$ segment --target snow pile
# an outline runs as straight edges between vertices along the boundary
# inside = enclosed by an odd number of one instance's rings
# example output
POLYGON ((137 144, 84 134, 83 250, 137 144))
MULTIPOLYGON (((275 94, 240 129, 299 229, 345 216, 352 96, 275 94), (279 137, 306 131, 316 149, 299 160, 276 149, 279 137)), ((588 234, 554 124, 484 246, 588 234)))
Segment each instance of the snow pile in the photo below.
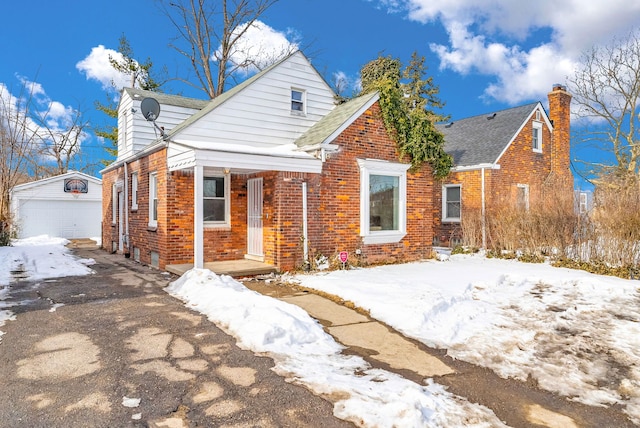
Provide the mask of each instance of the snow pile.
POLYGON ((319 275, 298 275, 292 278, 305 286, 340 296, 369 311, 373 317, 430 346, 444 348, 455 358, 490 368, 501 376, 524 380, 531 376, 536 379, 541 387, 590 405, 622 404, 635 423, 640 423, 640 296, 637 281, 595 275, 580 271, 556 268, 546 264, 528 264, 510 260, 488 259, 482 256, 453 255, 445 263, 434 261, 330 272, 319 275))
MULTIPOLYGON (((31 280, 68 276, 86 275, 94 272, 87 267, 96 262, 92 259, 84 259, 80 260, 73 256, 65 246, 69 241, 62 238, 52 238, 46 235, 17 240, 13 240, 11 247, 0 247, 0 328, 9 320, 15 320, 15 315, 8 308, 14 305, 6 302, 10 293, 10 283, 18 279, 31 280)), ((0 339, 4 333, 0 330, 0 339)))
POLYGON ((338 417, 362 425, 374 427, 415 426, 437 427, 442 426, 466 426, 487 427, 504 426, 489 409, 468 402, 445 391, 442 386, 430 382, 426 385, 419 385, 387 371, 371 368, 361 357, 341 355, 342 347, 324 332, 320 324, 298 307, 254 292, 228 276, 219 276, 206 269, 192 269, 167 287, 166 291, 185 302, 187 306, 203 314, 237 339, 239 346, 252 351, 267 354, 274 359, 276 372, 292 381, 306 386, 316 393, 344 397, 335 403, 334 414, 338 417))

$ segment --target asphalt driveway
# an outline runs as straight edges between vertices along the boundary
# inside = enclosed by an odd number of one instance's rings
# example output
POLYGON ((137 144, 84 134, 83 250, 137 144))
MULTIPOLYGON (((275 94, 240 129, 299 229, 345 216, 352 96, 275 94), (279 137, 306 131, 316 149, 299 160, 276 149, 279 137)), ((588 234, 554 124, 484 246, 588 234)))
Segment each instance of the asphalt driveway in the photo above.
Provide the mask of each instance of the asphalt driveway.
POLYGON ((301 387, 290 384, 270 370, 273 365, 272 360, 238 349, 234 340, 201 315, 190 310, 162 290, 173 277, 99 250, 77 250, 78 256, 95 258, 94 275, 12 284, 9 302, 20 304, 11 308, 18 319, 5 323, 0 352, 0 427, 120 427, 131 426, 302 427, 315 426, 332 427, 353 426, 332 416, 333 405, 301 387))

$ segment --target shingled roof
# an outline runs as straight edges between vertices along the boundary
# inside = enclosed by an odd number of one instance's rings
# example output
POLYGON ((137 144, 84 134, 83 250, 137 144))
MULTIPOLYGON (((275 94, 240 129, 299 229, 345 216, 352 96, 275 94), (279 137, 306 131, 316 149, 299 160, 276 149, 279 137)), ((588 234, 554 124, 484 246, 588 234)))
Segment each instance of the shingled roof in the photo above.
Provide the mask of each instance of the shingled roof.
POLYGON ((152 97, 158 101, 161 105, 169 105, 200 110, 207 106, 209 104, 209 100, 203 100, 158 92, 129 88, 124 88, 124 91, 128 93, 133 99, 142 99, 148 97, 152 97))
POLYGON ((369 107, 380 98, 378 92, 372 92, 351 100, 336 107, 313 126, 299 138, 296 141, 296 145, 302 149, 315 146, 323 143, 330 142, 335 136, 341 132, 352 122, 354 118, 362 114, 363 110, 369 107))
POLYGON ((437 128, 443 133, 445 140, 445 151, 453 156, 454 166, 461 167, 497 163, 501 154, 516 135, 524 123, 532 113, 539 103, 533 103, 486 114, 467 118, 451 122, 447 124, 438 124, 437 128))

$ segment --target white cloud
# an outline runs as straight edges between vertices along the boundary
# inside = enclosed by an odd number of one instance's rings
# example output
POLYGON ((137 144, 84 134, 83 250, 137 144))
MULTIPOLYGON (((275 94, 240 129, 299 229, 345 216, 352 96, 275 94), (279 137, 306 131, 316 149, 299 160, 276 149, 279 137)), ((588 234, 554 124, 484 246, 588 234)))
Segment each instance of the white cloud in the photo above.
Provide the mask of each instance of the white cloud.
POLYGON ((115 89, 118 91, 123 88, 131 85, 129 76, 114 69, 109 61, 110 56, 117 61, 121 61, 123 57, 121 53, 114 50, 106 48, 102 44, 92 48, 89 55, 76 64, 76 68, 81 72, 85 74, 88 80, 95 80, 102 84, 103 89, 109 91, 115 89))
POLYGON ((449 45, 431 44, 431 49, 439 56, 442 69, 450 69, 463 74, 473 72, 495 77, 496 81, 485 89, 485 95, 500 101, 514 103, 533 98, 539 98, 550 90, 553 83, 566 81, 566 77, 571 73, 580 54, 595 45, 607 43, 615 36, 625 35, 640 25, 640 2, 630 2, 626 0, 567 0, 559 2, 555 0, 540 0, 536 2, 524 2, 509 0, 380 0, 381 4, 393 11, 403 10, 410 19, 420 22, 440 22, 449 34, 449 45))
MULTIPOLYGON (((237 66, 243 66, 247 73, 254 72, 264 68, 286 55, 298 49, 298 45, 299 35, 291 30, 284 32, 280 32, 260 21, 254 21, 248 29, 246 24, 238 27, 236 33, 245 32, 235 45, 231 57, 231 63, 237 66)), ((220 58, 220 48, 212 56, 212 60, 216 60, 220 58)))
POLYGON ((77 110, 58 101, 51 100, 41 83, 31 81, 24 77, 18 75, 17 78, 20 82, 19 94, 13 94, 7 84, 0 82, 0 109, 2 120, 7 121, 7 125, 25 140, 30 140, 45 145, 55 142, 59 145, 63 141, 75 140, 78 135, 80 144, 89 138, 88 134, 77 127, 77 119, 79 114, 77 110))

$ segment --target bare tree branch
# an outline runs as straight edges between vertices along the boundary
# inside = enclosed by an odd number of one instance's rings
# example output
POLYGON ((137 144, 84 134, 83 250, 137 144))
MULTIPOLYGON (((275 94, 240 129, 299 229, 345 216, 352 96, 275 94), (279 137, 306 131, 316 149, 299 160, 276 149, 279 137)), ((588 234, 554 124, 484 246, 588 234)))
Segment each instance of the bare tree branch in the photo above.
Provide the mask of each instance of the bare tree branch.
POLYGON ((202 90, 212 99, 224 92, 228 79, 239 70, 254 65, 249 57, 238 64, 231 59, 237 56, 239 43, 253 25, 277 0, 223 0, 219 1, 195 0, 157 0, 162 11, 177 30, 177 35, 170 45, 188 59, 198 83, 191 82, 188 78, 179 79, 191 86, 202 90))
POLYGON ((573 96, 577 116, 586 122, 585 130, 578 134, 578 141, 592 143, 612 154, 615 161, 613 165, 593 164, 595 174, 628 173, 636 175, 640 173, 640 144, 637 133, 639 123, 638 110, 640 99, 640 31, 636 31, 624 39, 618 40, 607 46, 595 47, 582 56, 578 70, 569 80, 570 90, 573 96))

